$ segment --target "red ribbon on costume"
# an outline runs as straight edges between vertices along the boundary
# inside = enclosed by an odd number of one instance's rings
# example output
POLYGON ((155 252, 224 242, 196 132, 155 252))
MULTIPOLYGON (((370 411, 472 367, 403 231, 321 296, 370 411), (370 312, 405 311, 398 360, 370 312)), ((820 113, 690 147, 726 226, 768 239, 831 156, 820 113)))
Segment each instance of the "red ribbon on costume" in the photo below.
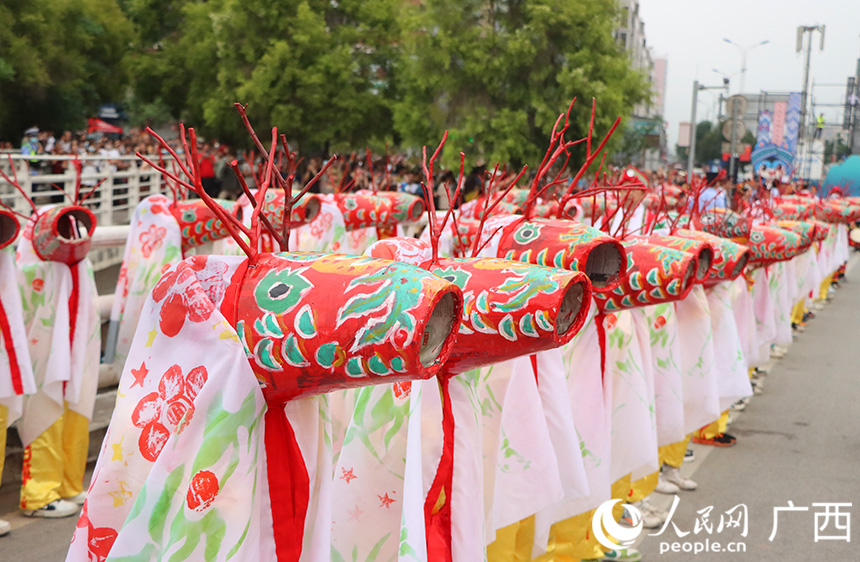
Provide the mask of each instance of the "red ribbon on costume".
POLYGON ((606 360, 606 330, 604 325, 604 321, 606 317, 606 313, 601 311, 596 314, 594 318, 595 319, 598 337, 598 341, 600 352, 600 359, 601 381, 605 380, 606 360))
POLYGON ((19 365, 6 312, 1 299, 0 301, 0 333, 2 333, 3 343, 8 355, 10 367, 12 383, 15 394, 19 395, 23 395, 23 387, 19 365))
POLYGON ((287 419, 282 405, 269 408, 265 414, 265 442, 270 501, 273 520, 273 531, 276 554, 278 562, 296 562, 300 559, 305 520, 309 503, 310 489, 309 475, 292 427, 287 419))
POLYGON ((428 559, 437 562, 453 562, 452 545, 451 498, 452 494, 454 450, 454 434, 455 424, 449 388, 450 375, 444 374, 439 377, 443 411, 442 421, 443 433, 443 445, 442 452, 434 480, 426 497, 424 506, 425 526, 428 559))

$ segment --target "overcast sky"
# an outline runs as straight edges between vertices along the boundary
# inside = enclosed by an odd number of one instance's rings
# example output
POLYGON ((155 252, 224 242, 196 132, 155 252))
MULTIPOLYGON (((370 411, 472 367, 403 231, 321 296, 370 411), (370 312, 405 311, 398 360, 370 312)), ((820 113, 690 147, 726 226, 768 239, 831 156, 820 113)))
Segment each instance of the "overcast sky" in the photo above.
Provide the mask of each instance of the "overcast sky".
MULTIPOLYGON (((692 83, 696 79, 706 85, 719 85, 723 80, 712 68, 731 76, 731 94, 739 93, 741 55, 739 50, 722 39, 727 38, 745 47, 768 40, 768 44, 748 50, 745 93, 802 91, 803 57, 795 52, 796 28, 800 25, 826 25, 824 51, 819 51, 817 31, 812 56, 810 86, 815 81, 814 100, 818 104, 844 102, 846 78, 854 74, 860 50, 860 0, 640 0, 640 14, 645 26, 645 36, 656 57, 666 57, 668 61, 665 116, 670 145, 673 149, 677 139, 679 122, 690 120, 692 83), (824 85, 839 84, 836 88, 824 85)), ((718 91, 700 93, 697 120, 715 118, 718 91)), ((821 107, 828 124, 841 123, 842 109, 834 107, 821 107)))

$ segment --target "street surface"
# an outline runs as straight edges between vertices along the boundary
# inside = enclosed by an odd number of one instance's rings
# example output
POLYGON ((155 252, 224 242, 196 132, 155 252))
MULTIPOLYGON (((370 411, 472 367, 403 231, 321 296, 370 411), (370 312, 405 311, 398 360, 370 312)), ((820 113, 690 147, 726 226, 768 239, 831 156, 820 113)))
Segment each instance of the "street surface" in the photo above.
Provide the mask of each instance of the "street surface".
MULTIPOLYGON (((677 510, 672 519, 682 533, 690 533, 682 539, 671 525, 658 537, 646 536, 639 546, 644 559, 663 562, 718 561, 782 562, 824 560, 838 562, 860 560, 857 531, 860 527, 860 431, 860 261, 854 253, 842 285, 830 303, 811 320, 783 358, 774 362, 764 382, 763 393, 755 397, 727 431, 739 439, 733 448, 717 448, 694 445, 697 460, 686 464, 681 471, 699 484, 697 491, 681 492, 677 510), (660 553, 662 543, 704 542, 709 538, 711 543, 745 542, 746 553, 660 553), (815 541, 816 513, 822 528, 827 507, 812 504, 853 503, 838 510, 850 512, 851 543, 821 536, 846 536, 846 530, 835 528, 837 523, 843 526, 847 521, 831 517, 815 541), (737 528, 718 530, 722 515, 741 503, 748 507, 748 536, 744 539, 737 528), (790 500, 796 509, 807 507, 808 511, 780 511, 777 532, 771 542, 775 507, 787 507, 790 500), (695 534, 696 521, 704 522, 699 512, 710 508, 711 535, 704 526, 695 534)), ((654 494, 663 509, 671 507, 671 497, 654 494)))

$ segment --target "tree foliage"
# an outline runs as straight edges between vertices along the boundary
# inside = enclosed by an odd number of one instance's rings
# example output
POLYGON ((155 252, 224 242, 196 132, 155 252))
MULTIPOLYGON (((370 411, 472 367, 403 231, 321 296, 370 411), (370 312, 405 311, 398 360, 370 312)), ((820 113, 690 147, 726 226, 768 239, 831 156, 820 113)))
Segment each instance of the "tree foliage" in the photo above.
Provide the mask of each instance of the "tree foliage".
MULTIPOLYGON (((248 115, 261 131, 273 123, 304 153, 391 143, 406 149, 436 143, 445 129, 451 130, 447 164, 456 160, 456 152, 465 148, 471 160, 535 164, 543 153, 552 124, 575 95, 579 100, 573 111, 569 138, 585 136, 593 97, 598 99, 596 129, 600 136, 618 115, 629 116, 634 105, 646 99, 649 86, 642 75, 630 69, 630 60, 612 37, 619 22, 616 3, 597 0, 270 0, 35 0, 0 8, 0 14, 21 25, 6 26, 0 37, 0 54, 0 79, 21 85, 15 94, 0 93, 4 111, 31 98, 45 101, 36 113, 56 123, 72 116, 80 117, 105 99, 124 101, 135 119, 172 117, 196 125, 203 134, 238 143, 248 142, 232 102, 248 103, 248 115)), ((13 125, 20 133, 22 120, 13 125)))
POLYGON ((618 22, 615 3, 601 0, 429 0, 405 5, 402 16, 403 44, 395 78, 398 96, 393 102, 395 127, 407 144, 419 145, 440 137, 446 128, 458 150, 468 145, 473 157, 487 161, 508 161, 516 164, 538 162, 545 148, 552 125, 574 96, 579 100, 572 113, 571 139, 587 133, 592 97, 598 99, 596 131, 606 131, 617 116, 629 116, 633 106, 647 97, 648 88, 643 76, 631 70, 629 59, 612 37, 618 22))
POLYGON ((334 3, 321 0, 288 0, 277 2, 258 0, 217 0, 209 2, 185 2, 178 14, 179 25, 148 19, 151 11, 144 4, 161 4, 161 0, 131 0, 129 10, 133 20, 141 26, 143 46, 132 57, 136 102, 164 104, 176 118, 199 124, 204 132, 237 141, 247 139, 232 104, 235 100, 249 104, 248 113, 253 122, 263 126, 274 124, 303 151, 326 149, 333 143, 348 146, 362 145, 391 131, 387 75, 390 71, 397 35, 397 0, 342 0, 334 3))
POLYGON ((59 129, 82 126, 86 116, 93 114, 100 104, 122 98, 127 83, 122 60, 128 48, 128 41, 133 29, 114 0, 13 0, 0 3, 0 88, 0 137, 17 139, 25 128, 34 125, 59 129))

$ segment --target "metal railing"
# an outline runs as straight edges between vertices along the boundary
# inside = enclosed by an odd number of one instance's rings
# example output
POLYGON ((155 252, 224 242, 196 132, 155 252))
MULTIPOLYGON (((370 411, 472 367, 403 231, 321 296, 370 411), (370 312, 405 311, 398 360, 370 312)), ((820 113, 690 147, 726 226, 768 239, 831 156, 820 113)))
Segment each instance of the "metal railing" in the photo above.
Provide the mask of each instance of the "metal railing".
MULTIPOLYGON (((81 177, 81 193, 86 194, 96 185, 102 182, 84 203, 96 216, 98 226, 128 225, 135 209, 141 200, 154 193, 164 193, 167 189, 160 174, 134 156, 123 156, 112 158, 86 155, 78 157, 83 167, 81 177)), ((59 186, 70 198, 74 194, 77 177, 71 162, 74 156, 58 155, 38 155, 30 156, 6 153, 0 159, 0 168, 11 177, 13 168, 22 189, 38 205, 63 202, 64 198, 59 186), (48 173, 58 162, 67 164, 62 174, 48 173)), ((121 263, 123 254, 123 244, 94 248, 89 256, 96 271, 121 263)), ((0 177, 0 199, 20 213, 29 214, 31 210, 24 197, 11 185, 0 177)))

